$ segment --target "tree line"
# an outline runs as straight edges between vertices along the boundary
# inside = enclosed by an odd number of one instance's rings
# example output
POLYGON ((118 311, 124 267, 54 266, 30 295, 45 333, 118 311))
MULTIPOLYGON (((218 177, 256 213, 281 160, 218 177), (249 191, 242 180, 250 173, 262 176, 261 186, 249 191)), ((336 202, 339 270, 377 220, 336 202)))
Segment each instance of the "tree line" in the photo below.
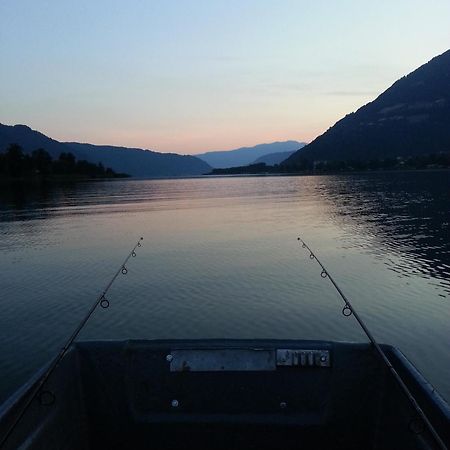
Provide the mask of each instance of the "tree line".
POLYGON ((315 172, 346 171, 352 171, 395 170, 404 169, 409 170, 440 169, 450 168, 450 153, 437 153, 406 157, 392 158, 388 158, 373 160, 327 161, 323 161, 315 162, 313 168, 315 172))
POLYGON ((269 173, 279 174, 300 173, 311 174, 349 172, 384 170, 411 170, 434 169, 450 169, 450 152, 442 152, 433 154, 414 156, 403 158, 389 158, 374 160, 340 160, 318 161, 311 161, 305 158, 300 158, 293 164, 282 164, 271 166, 261 163, 222 169, 213 169, 210 175, 258 174, 269 173))
POLYGON ((41 148, 34 151, 30 154, 24 153, 22 148, 17 144, 10 144, 6 152, 0 154, 0 175, 4 178, 18 179, 25 178, 49 178, 53 177, 58 178, 70 177, 79 178, 103 178, 126 177, 126 174, 117 173, 110 168, 105 168, 101 162, 97 164, 91 163, 85 160, 77 160, 75 156, 69 152, 60 154, 58 159, 53 159, 47 151, 41 148))

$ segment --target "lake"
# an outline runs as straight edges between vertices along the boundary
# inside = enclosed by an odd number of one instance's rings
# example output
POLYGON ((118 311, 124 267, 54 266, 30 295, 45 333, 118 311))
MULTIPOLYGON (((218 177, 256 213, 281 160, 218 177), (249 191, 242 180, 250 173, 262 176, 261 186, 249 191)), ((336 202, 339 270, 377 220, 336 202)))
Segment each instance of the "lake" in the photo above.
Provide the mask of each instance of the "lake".
POLYGON ((353 317, 342 316, 343 303, 327 279, 321 279, 319 266, 296 241, 300 235, 314 250, 350 300, 378 341, 398 346, 445 398, 450 400, 450 175, 448 171, 357 174, 337 176, 234 177, 150 180, 117 180, 84 182, 54 186, 2 186, 0 197, 0 374, 0 402, 58 351, 141 235, 144 245, 128 263, 128 275, 120 275, 109 294, 110 308, 97 310, 79 338, 84 339, 171 338, 286 338, 367 341, 353 317))

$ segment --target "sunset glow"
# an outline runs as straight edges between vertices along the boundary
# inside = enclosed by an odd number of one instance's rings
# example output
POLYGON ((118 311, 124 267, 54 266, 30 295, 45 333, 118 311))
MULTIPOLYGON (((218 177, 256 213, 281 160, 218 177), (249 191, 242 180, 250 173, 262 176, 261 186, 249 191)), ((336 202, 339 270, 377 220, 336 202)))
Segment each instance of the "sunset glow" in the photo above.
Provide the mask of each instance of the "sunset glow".
POLYGON ((3 62, 0 74, 0 122, 6 124, 24 123, 58 140, 141 147, 165 152, 194 153, 289 139, 309 142, 345 115, 372 100, 397 79, 445 50, 450 40, 450 3, 446 1, 363 2, 350 0, 344 2, 270 1, 192 2, 135 1, 124 4, 109 1, 39 2, 29 1, 3 1, 0 6, 0 56, 3 62), (434 22, 425 34, 417 32, 425 22, 434 22))

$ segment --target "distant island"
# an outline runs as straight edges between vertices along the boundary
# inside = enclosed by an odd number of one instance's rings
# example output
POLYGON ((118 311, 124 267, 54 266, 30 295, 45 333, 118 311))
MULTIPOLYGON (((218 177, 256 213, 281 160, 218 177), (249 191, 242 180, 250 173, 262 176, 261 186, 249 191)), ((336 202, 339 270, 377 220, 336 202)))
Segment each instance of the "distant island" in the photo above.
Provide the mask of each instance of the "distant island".
POLYGON ((15 180, 54 180, 77 179, 106 178, 122 178, 130 176, 122 173, 117 173, 110 168, 106 168, 100 163, 96 164, 90 163, 85 160, 77 160, 72 153, 61 153, 57 159, 53 159, 51 155, 44 149, 38 149, 29 154, 25 154, 20 146, 16 144, 11 144, 5 153, 0 153, 0 176, 2 181, 15 180))

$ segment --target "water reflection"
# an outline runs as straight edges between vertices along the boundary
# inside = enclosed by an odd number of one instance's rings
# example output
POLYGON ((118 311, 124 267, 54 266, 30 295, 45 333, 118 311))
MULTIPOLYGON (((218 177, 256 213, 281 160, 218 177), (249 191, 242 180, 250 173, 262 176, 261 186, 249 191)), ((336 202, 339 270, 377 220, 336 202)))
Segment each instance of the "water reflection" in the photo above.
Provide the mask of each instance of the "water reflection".
MULTIPOLYGON (((0 222, 25 221, 78 214, 125 213, 132 204, 144 204, 141 210, 189 207, 191 201, 205 199, 219 201, 232 198, 276 198, 280 201, 291 200, 301 196, 327 205, 330 218, 347 232, 345 247, 365 249, 377 258, 383 257, 386 251, 402 256, 401 264, 393 260, 388 261, 392 270, 404 276, 419 275, 434 280, 448 280, 450 275, 450 175, 448 171, 436 172, 410 172, 382 173, 342 176, 308 177, 298 183, 292 182, 292 177, 268 178, 256 178, 169 180, 124 180, 50 184, 46 183, 29 184, 17 183, 4 185, 0 191, 0 222)), ((31 234, 39 233, 39 223, 27 229, 31 234)), ((445 284, 446 293, 450 293, 449 286, 445 284)))
POLYGON ((346 248, 364 248, 378 258, 383 258, 386 252, 399 254, 402 260, 387 260, 392 270, 404 276, 418 275, 436 281, 441 281, 446 293, 450 295, 450 287, 448 281, 450 277, 450 174, 446 171, 440 172, 382 173, 359 176, 328 177, 322 181, 320 186, 330 207, 330 215, 338 224, 348 230, 346 241, 346 248))

